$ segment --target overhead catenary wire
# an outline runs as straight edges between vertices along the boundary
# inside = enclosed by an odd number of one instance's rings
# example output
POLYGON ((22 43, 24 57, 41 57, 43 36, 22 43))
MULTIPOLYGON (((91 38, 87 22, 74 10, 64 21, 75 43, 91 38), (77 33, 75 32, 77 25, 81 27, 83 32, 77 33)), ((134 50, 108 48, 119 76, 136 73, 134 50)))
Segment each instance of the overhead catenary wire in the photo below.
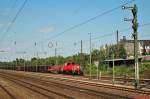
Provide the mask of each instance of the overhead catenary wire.
POLYGON ((108 14, 109 13, 110 13, 122 7, 123 6, 124 6, 133 2, 134 1, 136 0, 132 0, 130 1, 129 1, 125 3, 113 8, 102 13, 88 19, 80 23, 70 27, 61 32, 56 34, 56 35, 51 36, 51 37, 46 39, 39 42, 38 43, 45 41, 54 39, 58 37, 67 32, 79 27, 92 21, 98 18, 108 14))
MULTIPOLYGON (((103 38, 110 36, 113 36, 111 35, 116 34, 116 32, 111 32, 113 33, 106 34, 98 37, 92 38, 92 40, 96 39, 103 38)), ((120 33, 133 29, 130 27, 124 29, 118 30, 119 32, 120 33)), ((139 28, 146 27, 144 26, 149 26, 150 24, 150 22, 149 22, 147 23, 146 23, 139 25, 139 28)))
MULTIPOLYGON (((111 32, 113 33, 108 33, 104 35, 102 35, 98 37, 93 37, 92 40, 103 39, 107 37, 114 36, 112 35, 117 33, 115 32, 111 32)), ((59 49, 63 49, 67 48, 67 50, 70 49, 73 44, 76 43, 76 45, 80 44, 80 41, 76 41, 76 42, 71 43, 65 46, 59 47, 57 48, 59 49)), ((150 22, 148 22, 146 23, 141 24, 140 23, 139 28, 142 28, 150 25, 150 22)), ((117 31, 122 31, 122 32, 118 32, 122 34, 124 32, 132 29, 133 28, 128 28, 130 27, 123 29, 117 31)), ((88 42, 90 40, 88 39, 84 40, 81 41, 85 42, 88 42)), ((54 49, 53 47, 52 50, 54 49)), ((23 49, 26 50, 28 49, 23 49)), ((142 35, 142 37, 143 37, 143 36, 142 35)), ((145 36, 144 35, 144 37, 145 37, 145 36)))
MULTIPOLYGON (((122 29, 117 32, 122 32, 127 31, 132 29, 132 27, 127 27, 129 28, 122 29)), ((150 25, 150 22, 149 22, 147 23, 145 23, 138 26, 140 27, 144 27, 150 25)))
POLYGON ((0 39, 1 44, 3 40, 9 31, 12 27, 16 20, 20 14, 24 7, 27 2, 27 0, 25 0, 18 11, 15 16, 10 23, 9 25, 8 23, 8 26, 6 30, 2 35, 0 39))
MULTIPOLYGON (((99 14, 84 21, 80 23, 70 27, 59 33, 57 33, 57 34, 45 39, 41 39, 43 40, 37 42, 38 44, 41 43, 46 42, 50 40, 52 41, 54 39, 60 36, 65 33, 70 31, 81 26, 90 22, 98 18, 108 14, 122 7, 123 6, 124 6, 133 2, 134 1, 136 0, 131 0, 123 4, 117 6, 113 8, 103 12, 104 13, 99 14)), ((31 46, 32 46, 32 45, 31 44, 31 46)))
MULTIPOLYGON (((113 33, 108 33, 104 35, 102 35, 98 37, 93 37, 92 40, 94 40, 108 37, 112 36, 117 33, 115 32, 111 32, 113 33)), ((127 27, 129 28, 126 28, 118 30, 120 34, 121 33, 122 35, 122 33, 132 29, 132 27, 127 27)), ((144 26, 149 26, 150 24, 150 22, 146 22, 148 23, 139 24, 139 28, 146 27, 144 26)), ((58 49, 67 48, 68 48, 68 47, 73 45, 73 43, 72 43, 69 44, 63 47, 58 48, 58 49)), ((80 44, 80 41, 75 41, 77 42, 73 42, 77 44, 76 45, 80 44)), ((85 42, 89 41, 89 39, 88 39, 84 40, 82 41, 85 42)))
MULTIPOLYGON (((116 34, 116 32, 111 32, 113 33, 107 33, 107 34, 96 37, 93 37, 92 40, 102 39, 108 37, 112 36, 116 34)), ((122 34, 124 32, 132 29, 133 28, 129 27, 124 29, 118 30, 120 34, 121 33, 122 34)), ((142 28, 150 25, 150 22, 146 23, 144 23, 139 25, 139 28, 142 28)), ((68 48, 68 47, 73 45, 73 43, 69 44, 63 47, 61 47, 61 49, 64 48, 68 48)), ((80 41, 76 41, 76 43, 75 41, 76 45, 80 44, 80 41)), ((85 42, 89 41, 89 39, 88 39, 84 40, 82 41, 85 42)))
MULTIPOLYGON (((6 14, 9 15, 10 15, 14 9, 16 5, 17 1, 18 0, 15 0, 11 7, 10 6, 10 11, 6 14)), ((5 27, 6 26, 2 26, 0 32, 1 33, 2 33, 5 27)))
MULTIPOLYGON (((112 35, 113 34, 115 33, 111 33, 109 34, 104 35, 94 38, 91 39, 95 39, 95 40, 100 38, 104 38, 112 35)), ((122 31, 123 32, 131 29, 132 28, 127 28, 123 30, 121 30, 118 32, 122 31)), ((147 26, 148 24, 147 23, 140 26, 139 24, 140 28, 142 26, 147 26)), ((69 29, 68 31, 70 31, 69 29)), ((149 22, 149 24, 150 24, 150 23, 149 22)), ((67 32, 67 31, 66 30, 66 32, 67 32)))
MULTIPOLYGON (((57 48, 60 49, 64 49, 65 50, 64 48, 68 48, 66 50, 70 50, 72 49, 75 51, 71 53, 77 52, 81 50, 79 49, 77 49, 75 50, 74 47, 70 47, 73 46, 74 43, 76 43, 76 47, 79 43, 80 45, 80 41, 75 41, 77 42, 72 43, 62 47, 57 48)), ((93 37, 92 40, 103 39, 107 37, 110 37, 116 35, 116 32, 111 32, 113 33, 108 33, 104 35, 102 35, 98 37, 93 37)), ((140 23, 139 28, 142 28, 150 25, 150 22, 148 22, 146 23, 141 24, 140 23)), ((123 34, 123 32, 133 29, 131 28, 127 27, 129 28, 122 29, 117 31, 122 31, 120 32, 119 33, 123 34)), ((84 40, 81 40, 86 43, 87 42, 90 40, 88 39, 84 40)), ((141 36, 142 38, 145 37, 150 36, 148 35, 150 34, 141 36)), ((84 50, 89 49, 87 48, 89 47, 85 47, 85 48, 82 49, 84 50)))

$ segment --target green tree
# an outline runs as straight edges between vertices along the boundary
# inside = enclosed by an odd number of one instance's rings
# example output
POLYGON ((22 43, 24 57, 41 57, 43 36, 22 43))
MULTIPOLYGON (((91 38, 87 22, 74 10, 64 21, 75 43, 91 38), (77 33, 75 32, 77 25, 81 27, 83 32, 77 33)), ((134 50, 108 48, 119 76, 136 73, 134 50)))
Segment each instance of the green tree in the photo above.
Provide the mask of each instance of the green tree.
POLYGON ((125 49, 121 43, 119 46, 119 57, 122 58, 126 58, 127 56, 127 54, 125 49))
POLYGON ((93 50, 91 54, 92 54, 92 60, 99 60, 100 56, 100 51, 96 49, 94 50, 93 50))

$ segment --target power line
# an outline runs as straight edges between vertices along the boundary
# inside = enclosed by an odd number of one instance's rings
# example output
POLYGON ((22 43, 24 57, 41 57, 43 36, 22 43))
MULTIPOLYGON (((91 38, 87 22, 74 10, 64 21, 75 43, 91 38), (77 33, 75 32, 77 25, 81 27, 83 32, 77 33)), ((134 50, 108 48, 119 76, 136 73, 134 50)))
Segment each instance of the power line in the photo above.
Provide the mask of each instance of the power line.
MULTIPOLYGON (((122 32, 127 31, 132 29, 132 27, 127 27, 129 28, 122 29, 117 32, 122 32)), ((150 22, 149 22, 147 23, 145 23, 138 26, 140 27, 144 27, 150 25, 150 22)))
MULTIPOLYGON (((111 32, 113 33, 108 33, 104 35, 102 35, 98 37, 92 38, 92 40, 100 39, 104 39, 104 38, 112 36, 116 34, 116 32, 111 32)), ((64 46, 58 48, 58 49, 62 49, 67 48, 68 49, 72 47, 69 47, 73 45, 73 43, 76 43, 76 45, 80 44, 80 41, 76 41, 76 42, 70 43, 64 46)), ((146 23, 144 23, 140 25, 139 24, 139 28, 145 27, 150 25, 150 22, 146 23)), ((120 35, 120 33, 123 34, 121 33, 129 30, 133 28, 128 28, 130 27, 124 29, 118 30, 120 35)), ((84 40, 81 41, 83 42, 87 42, 90 40, 88 39, 84 40)), ((24 50, 26 50, 30 47, 28 47, 24 50)), ((31 45, 31 47, 32 47, 32 46, 31 45)))
POLYGON ((150 22, 146 23, 138 26, 140 27, 144 27, 150 25, 150 22))
MULTIPOLYGON (((96 40, 97 39, 109 37, 114 35, 115 34, 117 33, 115 32, 111 32, 113 33, 108 33, 104 35, 100 35, 102 36, 92 38, 92 40, 96 40)), ((123 32, 133 29, 129 27, 124 29, 118 30, 120 35, 120 32, 122 35, 122 31, 123 32)), ((149 26, 150 24, 150 22, 149 22, 147 23, 146 23, 139 25, 139 28, 146 27, 144 26, 149 26)), ((64 48, 69 48, 67 47, 72 46, 72 42, 71 44, 69 44, 63 47, 61 47, 61 49, 64 48)), ((82 41, 84 42, 88 42, 90 40, 88 39, 84 40, 82 41)), ((76 44, 80 44, 80 41, 76 41, 76 44)))
POLYGON ((85 24, 89 23, 89 22, 94 20, 105 15, 118 9, 121 8, 121 7, 131 3, 136 0, 132 0, 130 1, 129 1, 114 8, 106 11, 98 15, 88 19, 88 20, 82 22, 67 29, 57 34, 50 37, 51 38, 44 39, 36 43, 40 43, 45 42, 49 40, 51 40, 69 31, 81 26, 85 24))
POLYGON ((0 40, 1 43, 11 28, 14 23, 18 17, 20 13, 23 9, 24 7, 27 2, 27 0, 24 1, 24 2, 18 11, 15 16, 12 20, 8 26, 6 30, 2 36, 0 40))
MULTIPOLYGON (((98 15, 88 19, 84 21, 69 28, 55 35, 51 36, 51 37, 44 40, 45 41, 56 38, 61 35, 69 31, 79 27, 92 21, 107 14, 116 10, 123 6, 124 6, 133 2, 134 1, 136 0, 132 0, 124 4, 118 6, 112 9, 106 11, 98 15)), ((44 41, 39 41, 42 42, 44 41)))
MULTIPOLYGON (((10 15, 11 13, 11 11, 12 13, 16 5, 17 1, 18 0, 15 0, 11 7, 10 6, 10 11, 6 14, 10 15)), ((0 31, 1 34, 4 30, 5 26, 3 26, 0 31)))
MULTIPOLYGON (((114 33, 108 33, 110 34, 103 35, 99 37, 91 38, 93 39, 97 39, 106 37, 111 36, 117 32, 112 32, 114 33)), ((130 27, 128 28, 122 29, 118 31, 119 33, 127 31, 133 29, 130 27)), ((150 22, 149 22, 147 23, 146 23, 139 25, 139 28, 146 27, 144 26, 149 26, 150 24, 150 22)))

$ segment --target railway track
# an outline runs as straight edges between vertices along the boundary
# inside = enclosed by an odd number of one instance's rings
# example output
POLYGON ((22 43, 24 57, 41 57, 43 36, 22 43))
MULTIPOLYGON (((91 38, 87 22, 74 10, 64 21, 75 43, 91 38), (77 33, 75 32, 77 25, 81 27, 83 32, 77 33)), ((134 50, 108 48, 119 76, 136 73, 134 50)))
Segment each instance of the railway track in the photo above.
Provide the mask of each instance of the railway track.
POLYGON ((52 81, 43 80, 32 78, 28 79, 30 80, 31 79, 38 82, 41 82, 41 84, 45 84, 54 86, 59 87, 65 89, 76 91, 89 95, 100 97, 106 97, 104 98, 114 99, 115 96, 115 98, 124 99, 130 99, 130 97, 126 97, 118 95, 111 94, 103 92, 100 92, 85 88, 81 88, 74 86, 66 84, 64 84, 52 81))
MULTIPOLYGON (((123 77, 115 77, 115 80, 118 81, 126 83, 129 82, 134 82, 135 79, 130 77, 125 77, 127 76, 123 77)), ((99 79, 97 80, 110 80, 114 79, 110 76, 100 76, 102 77, 98 77, 99 79)), ((140 81, 140 83, 145 84, 150 84, 150 79, 146 79, 142 78, 138 81, 140 81)), ((97 79, 97 77, 98 76, 91 76, 91 80, 92 79, 97 79)), ((90 76, 83 76, 88 79, 89 77, 90 79, 90 76)))
MULTIPOLYGON (((80 80, 68 79, 64 79, 60 78, 61 81, 65 81, 68 80, 69 82, 76 83, 84 84, 93 86, 100 87, 108 88, 120 90, 131 92, 142 94, 150 95, 150 91, 138 89, 130 88, 128 87, 118 86, 110 84, 104 84, 91 82, 80 80)), ((56 77, 52 77, 50 78, 57 79, 56 77)))
POLYGON ((0 75, 0 76, 8 80, 18 84, 19 85, 31 90, 39 94, 43 95, 43 96, 48 98, 49 99, 56 99, 53 97, 52 96, 53 93, 53 96, 60 97, 62 99, 75 99, 73 97, 69 96, 59 93, 49 90, 41 86, 31 83, 20 80, 11 76, 11 77, 7 75, 3 74, 0 75))
MULTIPOLYGON (((105 99, 112 99, 116 98, 121 99, 130 99, 132 98, 117 95, 107 93, 103 92, 100 92, 84 88, 80 88, 75 86, 68 85, 55 82, 49 81, 47 81, 31 77, 26 77, 28 78, 24 78, 28 81, 32 81, 31 80, 35 82, 38 82, 38 84, 46 86, 53 86, 65 89, 70 90, 76 91, 87 95, 93 96, 96 97, 94 96, 99 97, 105 97, 105 99)), ((72 97, 67 97, 70 99, 72 99, 72 97)))
MULTIPOLYGON (((115 80, 116 81, 115 84, 120 84, 123 85, 121 84, 128 86, 133 86, 134 84, 135 79, 134 78, 130 78, 116 77, 115 80)), ((99 79, 98 80, 96 76, 92 76, 91 80, 98 82, 107 83, 112 84, 112 77, 108 76, 103 76, 99 79)), ((140 86, 141 84, 140 88, 150 89, 150 79, 140 79, 140 86)), ((65 77, 74 78, 72 79, 77 78, 78 79, 79 78, 81 80, 89 80, 89 76, 75 76, 67 75, 55 74, 55 76, 60 77, 58 76, 65 77)), ((54 76, 53 73, 52 75, 54 76)))
MULTIPOLYGON (((134 83, 134 78, 122 77, 115 77, 115 82, 116 80, 118 84, 120 84, 133 85, 134 83)), ((91 80, 95 80, 103 82, 112 83, 112 77, 110 76, 101 76, 100 79, 97 79, 97 76, 93 76, 92 75, 91 80), (107 80, 109 81, 106 81, 107 80)), ((143 86, 141 87, 144 87, 149 86, 146 88, 150 88, 149 84, 150 86, 150 79, 140 79, 141 86, 142 84, 143 86)), ((91 77, 89 76, 77 76, 80 77, 82 79, 87 79, 91 77)), ((63 76, 65 75, 58 74, 59 77, 60 75, 63 76)), ((74 77, 67 75, 64 76, 68 76, 74 78, 74 77)), ((57 75, 56 73, 55 75, 57 75)))
MULTIPOLYGON (((129 85, 133 85, 135 80, 134 78, 124 77, 115 77, 115 79, 116 83, 120 84, 129 85)), ((92 75, 91 80, 93 80, 101 82, 112 83, 112 77, 110 76, 102 76, 98 78, 100 79, 97 79, 97 76, 93 76, 92 75)), ((89 76, 84 76, 78 75, 74 76, 70 75, 58 74, 53 74, 55 75, 64 77, 65 75, 65 77, 74 78, 80 78, 82 81, 82 79, 84 80, 88 79, 87 80, 91 77, 89 76)), ((140 83, 142 86, 140 87, 144 87, 145 85, 145 89, 147 87, 148 88, 150 88, 150 87, 149 84, 150 86, 150 79, 140 79, 140 83), (149 87, 148 87, 146 86, 149 86, 149 87)))
MULTIPOLYGON (((135 82, 135 79, 134 78, 130 78, 126 77, 128 78, 124 77, 116 77, 115 80, 115 84, 119 84, 123 85, 121 84, 129 86, 134 86, 135 82)), ((139 81, 140 83, 140 87, 138 88, 143 89, 150 89, 150 79, 140 79, 139 81)), ((108 76, 110 77, 104 76, 103 76, 99 79, 95 79, 97 77, 92 77, 95 78, 93 80, 100 82, 108 83, 112 84, 112 77, 108 76)), ((87 78, 89 77, 84 77, 87 78)))
POLYGON ((84 84, 98 87, 101 87, 115 89, 125 91, 137 93, 142 94, 150 95, 150 91, 148 90, 137 89, 129 87, 119 86, 114 85, 110 84, 104 84, 92 82, 80 80, 71 79, 69 78, 70 79, 66 78, 67 79, 63 78, 59 77, 60 76, 55 77, 51 76, 47 76, 50 77, 52 79, 63 81, 65 81, 75 83, 84 84))
POLYGON ((11 99, 18 99, 12 94, 10 94, 12 93, 8 91, 4 86, 0 85, 0 89, 1 87, 7 94, 11 99))
MULTIPOLYGON (((71 91, 72 90, 76 91, 78 90, 79 92, 79 89, 81 93, 83 93, 87 94, 100 96, 100 92, 96 93, 98 92, 91 91, 87 89, 81 88, 80 89, 75 86, 66 85, 54 82, 48 81, 48 79, 52 79, 57 81, 66 82, 74 83, 79 84, 92 86, 97 87, 106 88, 110 89, 119 90, 125 92, 136 93, 138 96, 138 94, 142 95, 146 95, 150 96, 150 91, 146 90, 139 90, 132 88, 120 86, 118 86, 110 84, 104 84, 92 82, 80 80, 70 78, 66 79, 68 78, 62 78, 62 76, 59 77, 57 74, 57 76, 45 74, 38 74, 40 75, 32 73, 30 74, 27 73, 25 74, 28 78, 28 80, 34 79, 36 82, 40 82, 41 84, 45 83, 45 87, 47 85, 51 85, 67 89, 69 90, 70 87, 72 87, 71 91), (89 91, 84 91, 87 90, 89 91)), ((13 73, 7 72, 10 76, 10 73, 12 76, 12 73, 15 77, 16 76, 18 75, 13 73)), ((112 94, 108 94, 107 92, 108 97, 111 99, 109 96, 109 95, 112 96, 112 94)), ((105 92, 103 93, 104 97, 106 95, 105 92)), ((127 97, 125 98, 129 98, 131 97, 127 97)))

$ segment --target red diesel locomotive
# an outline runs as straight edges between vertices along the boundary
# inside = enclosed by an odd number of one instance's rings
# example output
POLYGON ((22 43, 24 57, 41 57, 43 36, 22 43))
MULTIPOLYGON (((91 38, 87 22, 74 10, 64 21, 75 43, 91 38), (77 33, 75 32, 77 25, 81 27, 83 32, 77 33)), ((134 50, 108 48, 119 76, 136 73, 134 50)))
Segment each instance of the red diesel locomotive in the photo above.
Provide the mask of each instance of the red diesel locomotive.
POLYGON ((48 68, 48 72, 62 73, 71 74, 73 74, 82 75, 83 73, 81 69, 81 66, 79 64, 71 63, 66 63, 65 65, 53 66, 49 66, 48 68))
POLYGON ((71 74, 82 75, 83 74, 81 66, 79 64, 71 63, 67 63, 63 65, 53 66, 45 66, 47 65, 43 66, 42 65, 40 66, 20 66, 16 67, 16 66, 5 67, 1 67, 1 69, 15 70, 20 71, 36 72, 47 72, 58 73, 71 74))

